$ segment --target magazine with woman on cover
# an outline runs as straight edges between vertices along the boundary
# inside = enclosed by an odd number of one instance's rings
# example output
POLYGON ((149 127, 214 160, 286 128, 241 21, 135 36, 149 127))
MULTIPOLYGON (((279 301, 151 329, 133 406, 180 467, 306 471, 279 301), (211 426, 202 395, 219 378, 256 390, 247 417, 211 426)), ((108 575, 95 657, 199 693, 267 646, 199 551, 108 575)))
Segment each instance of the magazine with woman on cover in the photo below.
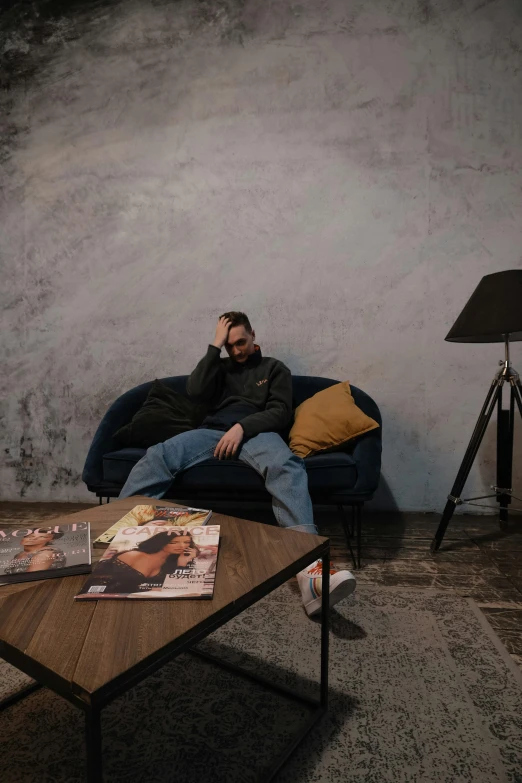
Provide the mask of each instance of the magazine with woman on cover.
POLYGON ((146 524, 142 526, 131 526, 120 529, 98 563, 94 567, 91 575, 75 599, 81 600, 108 599, 212 598, 214 588, 220 532, 220 525, 202 525, 190 528, 162 525, 146 524))
POLYGON ((76 522, 76 523, 51 526, 0 529, 0 584, 19 582, 86 573, 91 571, 90 527, 88 522, 76 522))
POLYGON ((135 506, 124 516, 93 541, 93 547, 104 547, 112 541, 116 533, 122 528, 147 524, 162 525, 174 525, 189 528, 197 526, 206 525, 212 514, 209 510, 187 507, 159 506, 141 504, 135 506))

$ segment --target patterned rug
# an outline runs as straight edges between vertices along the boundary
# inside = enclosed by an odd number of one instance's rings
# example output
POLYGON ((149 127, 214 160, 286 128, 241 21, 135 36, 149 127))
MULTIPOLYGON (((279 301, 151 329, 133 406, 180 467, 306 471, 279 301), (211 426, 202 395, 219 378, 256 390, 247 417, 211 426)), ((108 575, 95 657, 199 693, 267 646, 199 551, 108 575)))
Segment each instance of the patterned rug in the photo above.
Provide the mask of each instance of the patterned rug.
MULTIPOLYGON (((380 782, 448 783, 456 781, 521 783, 522 779, 522 675, 472 601, 444 592, 364 587, 334 610, 331 636, 330 667, 331 706, 327 714, 277 775, 277 783, 380 782)), ((307 715, 307 708, 193 656, 183 655, 109 706, 102 715, 106 783, 218 783, 248 783, 258 780, 307 715)), ((288 584, 209 637, 201 647, 310 695, 317 693, 320 627, 304 615, 293 582, 288 584)), ((84 779, 83 715, 59 697, 44 688, 6 710, 0 717, 0 780, 4 783, 78 783, 84 779)), ((0 672, 3 696, 29 680, 2 662, 0 672)))

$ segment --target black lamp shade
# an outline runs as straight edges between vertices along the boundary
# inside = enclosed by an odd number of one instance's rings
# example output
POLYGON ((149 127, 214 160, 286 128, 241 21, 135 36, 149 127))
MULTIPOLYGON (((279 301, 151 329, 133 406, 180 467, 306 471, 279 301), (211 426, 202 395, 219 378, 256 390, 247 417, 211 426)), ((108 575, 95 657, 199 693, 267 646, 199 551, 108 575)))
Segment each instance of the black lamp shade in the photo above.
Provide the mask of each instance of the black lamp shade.
POLYGON ((480 282, 445 339, 452 342, 478 343, 503 342, 508 335, 511 341, 522 341, 522 269, 519 270, 509 270, 484 276, 480 282))

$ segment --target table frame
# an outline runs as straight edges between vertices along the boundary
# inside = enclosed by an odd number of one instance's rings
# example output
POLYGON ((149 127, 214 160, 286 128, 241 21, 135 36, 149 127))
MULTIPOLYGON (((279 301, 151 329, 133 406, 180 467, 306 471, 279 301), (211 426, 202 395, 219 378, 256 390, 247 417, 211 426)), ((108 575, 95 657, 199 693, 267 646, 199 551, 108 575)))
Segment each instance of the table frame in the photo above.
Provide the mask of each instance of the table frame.
POLYGON ((257 682, 273 690, 313 708, 309 718, 272 764, 268 771, 259 776, 259 783, 269 783, 307 734, 326 712, 328 707, 328 668, 330 612, 329 607, 330 547, 329 540, 319 545, 310 553, 300 559, 213 616, 201 626, 177 639, 154 655, 140 662, 92 694, 67 690, 54 678, 52 672, 26 655, 6 644, 2 652, 3 658, 36 680, 20 691, 0 702, 0 712, 26 697, 42 686, 46 686, 85 712, 86 766, 86 783, 103 783, 102 754, 101 710, 112 701, 183 652, 188 652, 257 682), (319 700, 307 697, 281 685, 276 684, 253 672, 249 672, 234 664, 220 659, 194 647, 201 640, 297 574, 317 559, 322 559, 321 652, 319 700))

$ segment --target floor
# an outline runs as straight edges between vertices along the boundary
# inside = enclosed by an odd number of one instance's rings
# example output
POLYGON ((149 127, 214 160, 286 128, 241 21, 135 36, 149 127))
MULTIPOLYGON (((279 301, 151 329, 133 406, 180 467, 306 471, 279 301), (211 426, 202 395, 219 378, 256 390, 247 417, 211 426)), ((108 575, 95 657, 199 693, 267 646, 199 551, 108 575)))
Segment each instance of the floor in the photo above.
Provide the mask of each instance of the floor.
MULTIPOLYGON (((513 514, 507 531, 500 531, 495 516, 454 516, 440 551, 432 557, 428 547, 438 524, 438 516, 434 514, 366 513, 363 518, 362 568, 357 575, 359 583, 449 590, 474 599, 516 662, 522 667, 522 516, 513 514)), ((90 505, 65 503, 25 503, 3 502, 0 506, 0 525, 40 523, 65 514, 88 509, 90 505)), ((331 538, 333 559, 336 564, 352 566, 336 512, 329 510, 318 510, 317 521, 321 533, 331 538)), ((231 509, 228 513, 267 522, 270 512, 266 510, 231 509)))

